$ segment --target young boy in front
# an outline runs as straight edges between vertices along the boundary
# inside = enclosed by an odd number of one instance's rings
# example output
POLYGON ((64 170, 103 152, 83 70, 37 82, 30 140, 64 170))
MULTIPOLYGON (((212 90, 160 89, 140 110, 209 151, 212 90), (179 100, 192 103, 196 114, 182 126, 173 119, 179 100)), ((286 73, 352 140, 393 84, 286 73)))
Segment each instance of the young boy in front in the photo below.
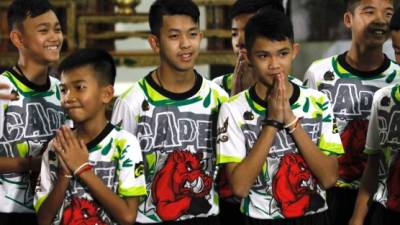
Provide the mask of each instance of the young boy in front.
POLYGON ((142 224, 156 223, 161 224, 219 224, 218 215, 218 195, 215 190, 214 182, 217 172, 215 142, 216 123, 220 103, 227 99, 227 94, 216 84, 204 78, 194 70, 195 61, 199 53, 199 48, 202 34, 199 30, 199 8, 190 0, 156 0, 150 8, 149 21, 151 32, 149 42, 154 52, 160 56, 160 65, 146 76, 137 82, 124 94, 119 97, 115 105, 112 120, 115 124, 120 124, 138 137, 145 160, 145 169, 148 197, 141 199, 137 221, 142 224))
POLYGON ((255 85, 249 89, 238 94, 222 105, 218 119, 217 162, 225 165, 227 173, 235 194, 243 198, 241 208, 242 212, 246 215, 247 224, 327 224, 325 189, 335 184, 337 176, 337 160, 335 156, 343 152, 340 138, 335 129, 332 111, 329 100, 324 94, 312 89, 301 87, 289 81, 287 77, 290 72, 292 63, 298 51, 298 45, 294 43, 292 25, 289 18, 279 11, 273 10, 263 10, 251 18, 246 26, 245 33, 246 47, 249 61, 254 70, 256 81, 255 85))
MULTIPOLYGON (((365 220, 369 220, 365 224, 380 224, 382 225, 397 224, 400 219, 400 189, 398 188, 400 183, 400 169, 399 154, 400 144, 399 139, 400 135, 398 127, 400 123, 400 85, 398 83, 381 89, 375 93, 372 105, 365 149, 364 151, 368 156, 366 167, 362 177, 353 214, 349 223, 351 225, 363 225, 365 220)), ((400 63, 400 9, 397 9, 391 18, 390 27, 393 47, 395 51, 396 61, 400 63)))
MULTIPOLYGON (((236 58, 236 64, 233 73, 226 74, 213 79, 212 81, 216 83, 226 91, 231 96, 247 89, 254 84, 253 72, 246 59, 246 51, 244 39, 245 34, 244 30, 248 20, 258 12, 261 8, 272 8, 284 12, 284 8, 279 0, 237 0, 230 8, 231 30, 232 34, 231 38, 232 48, 234 54, 236 58)), ((217 180, 218 186, 218 191, 220 198, 220 215, 221 224, 240 224, 244 223, 243 216, 240 212, 240 199, 234 196, 229 183, 226 177, 225 170, 220 168, 217 180)))
POLYGON ((0 209, 0 223, 9 225, 16 224, 36 224, 36 219, 33 207, 33 186, 35 185, 30 172, 39 172, 42 150, 45 146, 54 136, 55 132, 62 124, 64 117, 60 104, 60 93, 57 80, 49 76, 49 65, 58 61, 63 40, 60 23, 51 4, 46 0, 15 0, 10 4, 7 15, 11 41, 18 50, 18 60, 17 64, 3 73, 0 77, 0 85, 9 87, 1 90, 2 97, 14 95, 14 98, 0 100, 0 209))
POLYGON ((339 158, 339 178, 336 186, 328 191, 328 202, 331 218, 333 224, 347 224, 352 214, 361 176, 364 169, 367 157, 363 152, 365 144, 369 119, 373 96, 378 89, 400 81, 399 71, 400 67, 389 59, 382 51, 382 46, 389 36, 389 22, 394 11, 392 0, 346 0, 347 10, 344 15, 344 25, 352 31, 352 43, 350 49, 342 54, 316 61, 310 66, 305 75, 304 81, 306 85, 321 91, 328 95, 331 102, 341 138, 345 151, 344 155, 339 158))
POLYGON ((112 99, 114 92, 113 86, 116 71, 113 59, 106 51, 98 49, 81 49, 69 56, 60 64, 59 69, 61 73, 61 103, 66 112, 73 122, 75 127, 73 131, 67 126, 62 126, 44 154, 41 171, 35 197, 35 206, 40 224, 134 224, 137 212, 139 197, 146 194, 142 157, 139 144, 135 136, 110 124, 106 118, 106 106, 112 99))

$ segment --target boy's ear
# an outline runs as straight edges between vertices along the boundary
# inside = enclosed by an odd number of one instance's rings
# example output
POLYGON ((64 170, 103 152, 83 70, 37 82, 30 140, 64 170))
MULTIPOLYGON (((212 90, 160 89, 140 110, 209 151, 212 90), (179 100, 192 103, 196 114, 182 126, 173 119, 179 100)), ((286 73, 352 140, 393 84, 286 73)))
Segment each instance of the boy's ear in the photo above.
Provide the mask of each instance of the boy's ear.
POLYGON ((10 39, 14 46, 18 49, 20 49, 24 47, 23 43, 22 34, 20 31, 13 29, 10 33, 9 38, 10 36, 10 39))
POLYGON ((104 87, 103 86, 103 91, 102 100, 104 104, 108 104, 112 99, 114 95, 114 89, 112 85, 108 85, 104 87))
POLYGON ((348 11, 346 12, 345 13, 343 17, 344 24, 347 28, 351 28, 352 20, 352 13, 348 11))
POLYGON ((160 47, 159 38, 156 36, 152 34, 150 34, 148 38, 148 41, 154 53, 159 54, 160 52, 160 47))
POLYGON ((293 43, 293 49, 292 60, 294 60, 299 52, 300 50, 300 45, 297 43, 293 43))

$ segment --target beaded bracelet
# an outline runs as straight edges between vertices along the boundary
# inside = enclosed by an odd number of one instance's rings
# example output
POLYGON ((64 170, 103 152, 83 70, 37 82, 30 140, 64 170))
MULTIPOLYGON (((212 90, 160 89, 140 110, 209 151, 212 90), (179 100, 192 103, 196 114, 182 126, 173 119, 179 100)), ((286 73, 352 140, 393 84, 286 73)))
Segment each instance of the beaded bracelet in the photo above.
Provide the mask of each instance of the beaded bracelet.
POLYGON ((86 172, 92 169, 93 168, 90 164, 86 164, 88 165, 85 165, 82 169, 77 172, 75 176, 78 177, 85 172, 86 172))
POLYGON ((75 170, 73 173, 74 176, 77 176, 77 173, 83 168, 88 165, 90 165, 89 162, 86 162, 82 164, 76 169, 75 170))
POLYGON ((295 122, 296 124, 299 119, 299 117, 296 117, 294 120, 284 126, 284 128, 288 128, 295 124, 295 122))
POLYGON ((296 121, 292 129, 287 132, 290 134, 291 134, 296 130, 298 125, 302 118, 303 117, 298 117, 296 120, 296 121))

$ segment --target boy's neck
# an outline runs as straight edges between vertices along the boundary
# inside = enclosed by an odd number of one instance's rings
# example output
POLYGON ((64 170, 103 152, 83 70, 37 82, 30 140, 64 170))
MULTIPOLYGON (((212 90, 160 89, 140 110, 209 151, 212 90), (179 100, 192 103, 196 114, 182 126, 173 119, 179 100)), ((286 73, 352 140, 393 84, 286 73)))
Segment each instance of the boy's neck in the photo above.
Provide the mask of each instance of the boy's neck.
POLYGON ((383 47, 382 46, 373 48, 355 44, 357 43, 352 43, 352 45, 350 49, 347 53, 345 59, 348 64, 352 67, 360 71, 372 71, 378 69, 382 64, 384 60, 384 55, 382 51, 383 47))
MULTIPOLYGON (((272 86, 265 85, 260 82, 256 82, 255 87, 255 91, 258 97, 266 102, 267 102, 268 97, 267 97, 272 89, 272 86)), ((293 87, 289 81, 287 80, 285 80, 285 82, 287 98, 290 99, 293 93, 293 87)))
POLYGON ((76 123, 75 125, 75 129, 78 140, 82 140, 86 143, 88 143, 96 138, 104 129, 108 123, 108 122, 104 115, 102 118, 94 119, 89 120, 82 123, 76 123))
POLYGON ((196 80, 196 75, 193 69, 185 71, 180 71, 173 69, 169 66, 163 65, 161 64, 155 71, 152 75, 153 80, 160 86, 164 89, 170 92, 175 93, 182 93, 186 92, 190 90, 194 87, 196 80))
POLYGON ((38 85, 45 85, 48 79, 48 65, 46 65, 40 64, 34 61, 28 60, 20 55, 18 62, 18 66, 23 74, 19 75, 23 76, 31 82, 38 85))

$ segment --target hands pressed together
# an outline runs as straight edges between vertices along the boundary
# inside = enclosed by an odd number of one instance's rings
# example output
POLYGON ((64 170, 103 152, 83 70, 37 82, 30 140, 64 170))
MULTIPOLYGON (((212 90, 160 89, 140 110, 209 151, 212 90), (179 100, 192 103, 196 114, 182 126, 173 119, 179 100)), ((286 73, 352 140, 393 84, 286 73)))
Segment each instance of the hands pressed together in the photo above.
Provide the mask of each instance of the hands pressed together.
POLYGON ((273 87, 269 92, 267 99, 267 119, 276 121, 283 124, 287 125, 291 123, 296 120, 296 116, 294 115, 290 105, 286 87, 284 79, 284 74, 280 73, 275 77, 273 87))
POLYGON ((82 165, 87 164, 89 155, 86 145, 83 140, 79 140, 75 135, 70 128, 64 125, 57 132, 56 136, 53 141, 54 148, 58 156, 59 162, 59 171, 60 175, 68 176, 76 175, 77 171, 78 170, 82 169, 82 165))

